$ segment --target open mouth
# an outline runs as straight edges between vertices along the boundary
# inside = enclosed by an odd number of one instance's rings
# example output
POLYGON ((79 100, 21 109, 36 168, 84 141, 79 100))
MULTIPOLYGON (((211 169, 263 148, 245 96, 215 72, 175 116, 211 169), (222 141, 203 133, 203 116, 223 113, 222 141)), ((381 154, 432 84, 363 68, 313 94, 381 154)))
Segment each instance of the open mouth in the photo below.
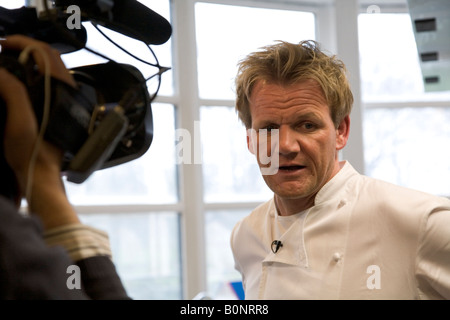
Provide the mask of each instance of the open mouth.
POLYGON ((299 165, 297 166, 281 166, 280 165, 279 170, 286 171, 293 171, 300 170, 304 168, 305 168, 305 166, 301 166, 299 165))

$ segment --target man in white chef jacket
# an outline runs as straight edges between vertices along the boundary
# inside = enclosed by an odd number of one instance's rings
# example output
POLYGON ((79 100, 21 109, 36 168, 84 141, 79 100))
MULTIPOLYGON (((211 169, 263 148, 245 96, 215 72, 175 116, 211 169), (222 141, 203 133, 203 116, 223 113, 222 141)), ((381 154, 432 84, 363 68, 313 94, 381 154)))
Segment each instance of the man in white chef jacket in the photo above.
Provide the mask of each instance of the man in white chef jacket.
POLYGON ((346 161, 339 161, 338 153, 347 143, 350 126, 350 115, 353 99, 344 64, 334 56, 322 52, 316 42, 306 41, 296 45, 281 41, 249 55, 240 62, 236 83, 238 115, 248 131, 247 140, 249 150, 256 155, 264 180, 274 193, 273 198, 258 207, 234 227, 231 238, 231 245, 236 267, 242 276, 246 299, 450 299, 450 200, 394 185, 361 175, 346 161))

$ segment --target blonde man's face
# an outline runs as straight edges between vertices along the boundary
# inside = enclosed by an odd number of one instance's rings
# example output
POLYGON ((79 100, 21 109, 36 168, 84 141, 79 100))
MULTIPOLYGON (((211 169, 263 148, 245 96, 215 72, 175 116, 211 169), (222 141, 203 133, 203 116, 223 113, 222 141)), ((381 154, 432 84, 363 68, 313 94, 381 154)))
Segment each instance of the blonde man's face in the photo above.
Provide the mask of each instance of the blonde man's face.
POLYGON ((344 147, 348 139, 349 117, 346 117, 337 129, 331 118, 328 104, 318 83, 312 80, 308 80, 288 86, 282 86, 277 84, 260 82, 256 84, 250 98, 250 109, 252 117, 252 130, 257 133, 252 137, 257 139, 256 144, 248 135, 248 145, 250 150, 257 155, 258 163, 261 169, 271 165, 261 161, 260 150, 265 149, 272 158, 277 155, 278 167, 270 174, 263 175, 265 181, 278 198, 290 202, 295 201, 299 207, 310 207, 314 202, 314 197, 324 184, 330 180, 339 170, 338 151, 344 147), (266 131, 269 139, 259 133, 266 131), (257 150, 251 146, 257 146, 257 150))

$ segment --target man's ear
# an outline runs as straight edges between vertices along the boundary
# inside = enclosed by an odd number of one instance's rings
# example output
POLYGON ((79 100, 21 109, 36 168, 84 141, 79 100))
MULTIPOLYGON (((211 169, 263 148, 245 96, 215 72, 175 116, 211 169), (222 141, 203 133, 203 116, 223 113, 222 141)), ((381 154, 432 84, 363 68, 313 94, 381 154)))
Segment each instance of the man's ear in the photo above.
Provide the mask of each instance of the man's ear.
POLYGON ((247 129, 247 146, 249 151, 253 154, 255 154, 254 150, 254 146, 255 142, 254 139, 256 139, 256 135, 252 133, 254 132, 254 130, 250 128, 251 129, 247 129))
POLYGON ((347 142, 349 137, 350 127, 350 116, 348 115, 343 118, 343 119, 336 130, 336 150, 340 150, 344 148, 347 142))

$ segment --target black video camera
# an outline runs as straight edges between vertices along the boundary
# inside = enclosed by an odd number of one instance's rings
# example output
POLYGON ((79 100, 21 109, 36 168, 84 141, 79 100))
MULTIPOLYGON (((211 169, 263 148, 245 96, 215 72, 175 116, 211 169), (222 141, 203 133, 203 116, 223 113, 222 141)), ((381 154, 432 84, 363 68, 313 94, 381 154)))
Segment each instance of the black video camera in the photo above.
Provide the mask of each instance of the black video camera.
MULTIPOLYGON (((77 67, 69 70, 78 84, 76 89, 54 78, 48 79, 41 73, 36 71, 33 59, 29 59, 25 62, 19 59, 20 52, 11 52, 3 50, 0 54, 0 66, 5 68, 21 80, 26 85, 39 125, 46 119, 45 139, 61 148, 64 152, 62 170, 69 182, 82 183, 96 170, 115 166, 136 159, 145 153, 151 145, 153 134, 153 125, 151 102, 156 97, 157 92, 150 96, 146 84, 146 80, 138 69, 131 65, 118 63, 111 59, 105 63, 77 67), (50 97, 44 95, 50 84, 50 97), (46 98, 50 98, 50 105, 45 105, 46 98)), ((67 8, 74 5, 80 10, 82 20, 95 23, 141 41, 148 45, 165 43, 171 37, 171 25, 162 17, 137 1, 121 0, 106 1, 96 0, 56 0, 51 10, 46 6, 45 14, 39 16, 35 8, 6 9, 0 6, 0 36, 20 34, 48 43, 62 54, 71 52, 85 48, 87 35, 83 26, 71 30, 66 27, 66 20, 70 17, 67 8)), ((14 175, 5 160, 2 152, 0 156, 0 170, 2 177, 0 184, 0 192, 5 195, 15 181, 14 175)), ((2 136, 6 118, 5 109, 0 98, 0 133, 2 136)), ((154 54, 157 63, 152 65, 158 68, 157 77, 169 68, 160 67, 154 54)), ((3 150, 3 137, 0 143, 3 150)))

